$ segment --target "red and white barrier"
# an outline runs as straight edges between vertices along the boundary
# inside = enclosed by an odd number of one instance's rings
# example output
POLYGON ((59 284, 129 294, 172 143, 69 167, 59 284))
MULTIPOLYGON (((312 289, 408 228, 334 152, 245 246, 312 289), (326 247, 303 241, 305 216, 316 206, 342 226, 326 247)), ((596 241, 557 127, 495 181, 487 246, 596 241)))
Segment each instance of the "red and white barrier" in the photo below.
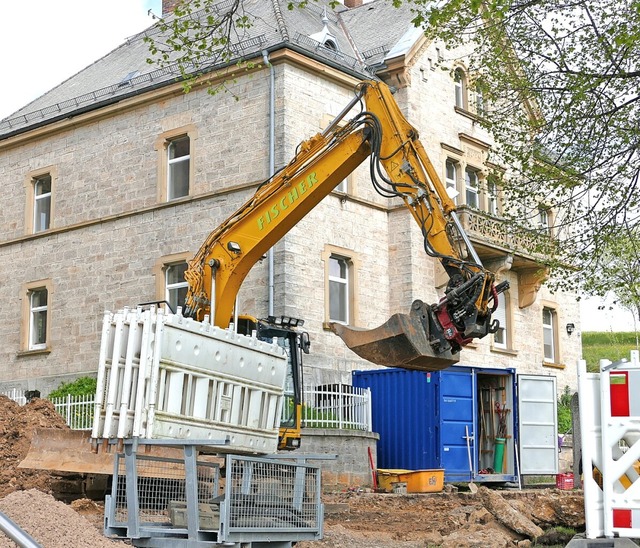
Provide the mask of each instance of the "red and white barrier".
POLYGON ((585 506, 586 538, 615 537, 636 538, 640 537, 640 448, 640 360, 638 351, 631 351, 631 361, 612 363, 607 360, 600 361, 600 373, 586 373, 586 361, 580 360, 578 373, 582 452, 583 478, 585 506))

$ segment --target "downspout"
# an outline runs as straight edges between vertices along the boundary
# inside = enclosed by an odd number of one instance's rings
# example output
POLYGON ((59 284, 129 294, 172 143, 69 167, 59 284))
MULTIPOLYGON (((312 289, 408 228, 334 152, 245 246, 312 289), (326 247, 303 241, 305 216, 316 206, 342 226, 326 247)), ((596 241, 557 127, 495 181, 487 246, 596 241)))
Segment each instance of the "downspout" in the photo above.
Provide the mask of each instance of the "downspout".
MULTIPOLYGON (((269 67, 270 73, 269 104, 268 108, 269 124, 269 177, 273 176, 275 172, 275 71, 273 66, 269 60, 269 55, 267 50, 262 50, 264 65, 269 67)), ((268 316, 274 316, 274 257, 273 248, 270 248, 267 253, 268 269, 268 316)))

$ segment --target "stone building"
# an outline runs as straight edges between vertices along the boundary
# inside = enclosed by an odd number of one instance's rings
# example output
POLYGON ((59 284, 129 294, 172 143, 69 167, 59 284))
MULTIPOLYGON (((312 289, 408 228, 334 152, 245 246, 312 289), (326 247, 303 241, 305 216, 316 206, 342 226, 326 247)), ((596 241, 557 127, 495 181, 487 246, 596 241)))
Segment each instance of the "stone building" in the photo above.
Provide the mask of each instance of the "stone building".
MULTIPOLYGON (((250 196, 264 179, 291 159, 301 141, 322 130, 349 101, 358 82, 375 76, 397 89, 395 97, 409 121, 419 130, 424 145, 443 181, 458 192, 457 200, 465 227, 484 263, 512 285, 499 312, 503 329, 463 349, 461 363, 486 367, 514 367, 520 372, 557 376, 557 387, 576 386, 575 365, 580 354, 579 311, 574 295, 545 290, 539 259, 529 251, 526 240, 513 238, 500 219, 501 195, 486 177, 486 162, 492 139, 476 122, 487 106, 473 89, 464 61, 428 40, 412 24, 409 10, 392 8, 382 0, 367 3, 351 0, 333 10, 323 1, 290 12, 283 0, 245 0, 246 10, 257 18, 231 48, 236 55, 255 62, 241 69, 233 62, 211 68, 210 81, 226 79, 228 91, 211 96, 203 83, 185 94, 174 67, 162 69, 145 62, 150 55, 142 33, 0 122, 0 172, 3 207, 0 211, 0 389, 23 388, 47 393, 61 382, 96 373, 103 312, 154 300, 178 301, 184 293, 183 267, 212 230, 250 196)), ((366 329, 382 324, 395 312, 408 312, 413 299, 436 302, 446 282, 439 265, 425 254, 419 228, 401 203, 378 195, 370 183, 366 164, 347 177, 331 194, 274 247, 272 257, 255 265, 238 295, 240 312, 262 317, 271 312, 304 319, 312 341, 305 372, 307 384, 349 382, 351 370, 373 367, 348 350, 328 328, 329 320, 341 320, 366 329), (331 317, 330 298, 337 299, 340 317, 331 317)), ((540 223, 550 223, 553 212, 541 209, 540 223)))

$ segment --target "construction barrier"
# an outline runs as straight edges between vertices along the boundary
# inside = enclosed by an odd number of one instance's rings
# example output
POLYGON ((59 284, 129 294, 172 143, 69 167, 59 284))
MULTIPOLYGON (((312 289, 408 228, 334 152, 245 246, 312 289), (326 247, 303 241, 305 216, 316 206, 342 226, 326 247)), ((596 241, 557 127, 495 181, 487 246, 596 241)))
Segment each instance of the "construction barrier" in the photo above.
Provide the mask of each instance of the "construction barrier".
POLYGON ((580 360, 578 374, 579 402, 582 448, 582 460, 586 529, 586 538, 613 537, 640 538, 640 476, 638 472, 640 453, 640 360, 638 351, 631 351, 631 360, 613 363, 607 360, 600 360, 600 373, 587 373, 585 360, 580 360))
POLYGON ((105 312, 102 334, 92 437, 96 439, 126 439, 131 438, 154 439, 227 441, 227 445, 218 449, 237 453, 269 454, 276 452, 287 365, 286 355, 276 342, 269 343, 184 317, 180 314, 166 314, 160 309, 105 312))

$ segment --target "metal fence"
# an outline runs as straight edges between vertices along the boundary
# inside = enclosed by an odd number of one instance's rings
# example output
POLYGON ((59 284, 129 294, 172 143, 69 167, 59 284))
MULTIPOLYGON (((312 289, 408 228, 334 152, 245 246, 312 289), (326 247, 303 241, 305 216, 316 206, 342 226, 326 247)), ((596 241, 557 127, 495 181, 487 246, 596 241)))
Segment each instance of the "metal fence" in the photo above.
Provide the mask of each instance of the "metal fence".
MULTIPOLYGON (((303 424, 308 428, 325 428, 355 430, 371 432, 371 403, 370 390, 343 384, 329 384, 312 387, 304 387, 303 424)), ((92 429, 93 422, 95 395, 76 396, 69 395, 61 398, 50 398, 56 410, 65 420, 71 429, 92 429)), ((27 400, 22 390, 13 390, 0 393, 12 399, 21 405, 25 404, 27 400)))
POLYGON ((95 395, 73 396, 69 394, 65 397, 57 398, 50 398, 56 410, 65 420, 68 426, 72 429, 82 430, 91 429, 93 425, 95 395))
POLYGON ((23 390, 15 389, 16 388, 9 390, 0 392, 0 395, 6 396, 20 405, 26 404, 27 400, 23 390))
POLYGON ((328 428, 356 430, 371 432, 371 398, 369 389, 356 387, 344 384, 330 384, 313 387, 307 387, 304 392, 303 423, 307 428, 328 428))

